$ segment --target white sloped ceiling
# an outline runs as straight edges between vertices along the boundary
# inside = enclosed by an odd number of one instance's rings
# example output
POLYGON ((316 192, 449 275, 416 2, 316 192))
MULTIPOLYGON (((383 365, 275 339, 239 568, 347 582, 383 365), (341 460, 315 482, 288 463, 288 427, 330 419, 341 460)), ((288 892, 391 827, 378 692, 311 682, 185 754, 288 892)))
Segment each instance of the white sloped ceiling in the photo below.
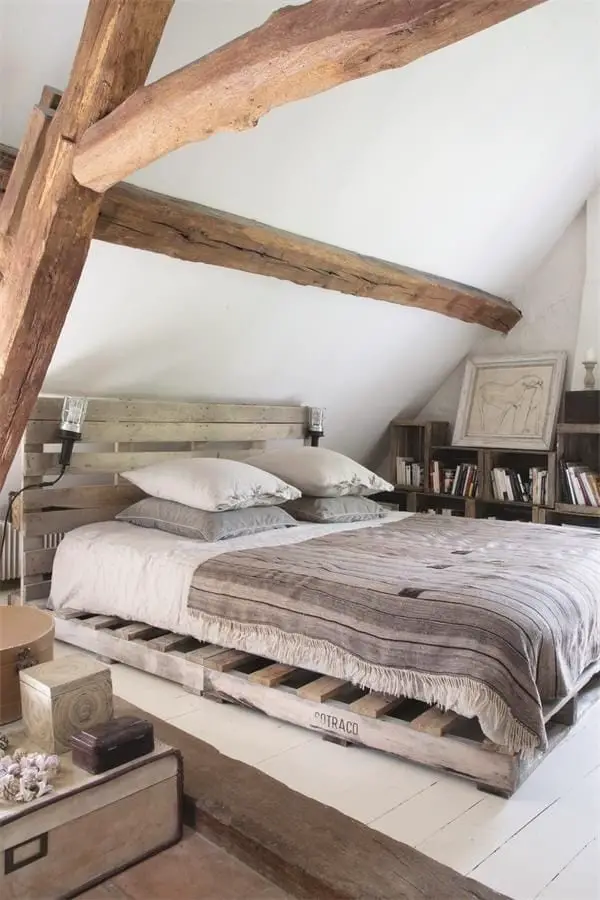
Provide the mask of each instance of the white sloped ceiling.
MULTIPOLYGON (((143 186, 206 203, 313 237, 461 281, 507 297, 526 296, 521 287, 579 210, 595 182, 598 145, 598 0, 552 0, 518 17, 410 65, 275 111, 249 133, 219 135, 200 145, 189 146, 138 173, 132 180, 143 186)), ((98 394, 307 402, 327 407, 328 443, 366 459, 393 415, 418 411, 475 342, 481 330, 438 315, 111 246, 95 242, 47 379, 47 390, 98 394)), ((0 0, 0 141, 18 146, 28 114, 43 84, 65 85, 85 11, 86 0, 0 0)), ((270 0, 177 0, 151 75, 151 81, 262 22, 278 4, 270 0)))

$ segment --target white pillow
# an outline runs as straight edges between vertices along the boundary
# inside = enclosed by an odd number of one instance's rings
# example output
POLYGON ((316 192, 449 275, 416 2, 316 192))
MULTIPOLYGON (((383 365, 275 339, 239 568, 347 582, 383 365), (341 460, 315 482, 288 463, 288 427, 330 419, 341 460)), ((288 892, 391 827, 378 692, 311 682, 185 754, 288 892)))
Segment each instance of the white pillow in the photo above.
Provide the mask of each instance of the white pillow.
POLYGON ((278 476, 301 491, 303 495, 317 497, 330 497, 350 495, 360 495, 393 490, 393 486, 382 478, 346 456, 326 448, 302 447, 272 450, 244 458, 247 463, 278 476))
POLYGON ((180 503, 194 508, 212 512, 258 506, 277 505, 299 497, 300 491, 285 483, 275 476, 239 461, 217 458, 188 458, 180 460, 173 460, 122 473, 123 477, 151 496, 180 503))

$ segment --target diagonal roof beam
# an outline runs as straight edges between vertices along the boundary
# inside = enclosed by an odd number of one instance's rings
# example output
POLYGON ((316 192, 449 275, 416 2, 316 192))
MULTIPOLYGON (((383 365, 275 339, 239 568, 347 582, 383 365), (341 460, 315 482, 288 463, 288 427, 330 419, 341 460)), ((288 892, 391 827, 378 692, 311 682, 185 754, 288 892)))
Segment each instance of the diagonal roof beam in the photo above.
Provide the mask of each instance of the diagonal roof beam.
MULTIPOLYGON (((504 333, 520 320, 520 312, 507 301, 471 287, 313 240, 254 221, 196 203, 167 196, 127 184, 119 184, 108 191, 103 200, 94 234, 95 238, 111 243, 162 254, 187 261, 198 262, 269 276, 303 285, 309 285, 436 312, 468 322, 480 324, 504 333)), ((0 144, 0 197, 9 177, 16 151, 0 144)))
POLYGON ((303 5, 281 8, 261 26, 200 59, 150 85, 141 88, 104 119, 93 125, 82 138, 75 154, 73 173, 80 184, 101 192, 160 157, 188 143, 204 140, 216 132, 245 130, 257 124, 261 117, 276 107, 311 96, 365 76, 403 66, 431 52, 462 39, 536 5, 545 0, 311 0, 303 5))

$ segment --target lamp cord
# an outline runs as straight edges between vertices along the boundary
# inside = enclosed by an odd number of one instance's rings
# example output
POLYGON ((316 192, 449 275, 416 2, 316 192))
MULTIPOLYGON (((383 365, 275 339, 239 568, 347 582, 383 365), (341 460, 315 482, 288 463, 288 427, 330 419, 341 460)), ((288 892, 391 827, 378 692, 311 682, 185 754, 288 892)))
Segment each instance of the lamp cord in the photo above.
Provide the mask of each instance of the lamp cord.
POLYGON ((38 483, 25 486, 12 495, 8 505, 3 524, 2 534, 0 537, 0 559, 1 561, 5 543, 7 528, 14 503, 24 492, 31 489, 46 488, 54 486, 59 482, 66 472, 67 466, 63 465, 59 474, 55 481, 38 483))

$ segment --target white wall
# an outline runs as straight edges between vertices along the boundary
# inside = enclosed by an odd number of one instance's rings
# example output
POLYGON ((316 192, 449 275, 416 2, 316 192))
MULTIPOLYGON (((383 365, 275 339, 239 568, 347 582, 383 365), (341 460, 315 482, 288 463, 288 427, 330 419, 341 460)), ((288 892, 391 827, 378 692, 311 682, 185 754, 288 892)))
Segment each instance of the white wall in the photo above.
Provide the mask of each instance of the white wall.
MULTIPOLYGON (((586 215, 583 209, 568 228, 537 270, 517 294, 516 301, 523 312, 523 320, 506 336, 483 333, 472 349, 470 355, 517 354, 549 350, 565 350, 569 354, 566 384, 570 383, 570 373, 573 369, 579 324, 586 265, 586 215)), ((424 421, 438 419, 454 423, 464 371, 464 362, 460 362, 420 413, 418 417, 424 421)))
POLYGON ((591 350, 593 357, 598 363, 594 372, 597 387, 600 388, 600 188, 588 198, 586 206, 586 219, 587 245, 585 278, 577 340, 571 376, 570 390, 582 390, 584 386, 585 370, 582 363, 591 350))
MULTIPOLYGON (((317 238, 419 268, 512 298, 574 216, 593 187, 599 124, 597 114, 597 29, 600 0, 550 0, 518 17, 410 65, 275 111, 249 133, 220 135, 171 155, 134 176, 135 183, 227 209, 317 238)), ((361 458, 369 460, 392 415, 415 413, 478 338, 481 329, 428 313, 125 249, 95 243, 47 378, 46 390, 122 395, 310 402, 327 407, 327 442, 361 458)), ((85 12, 86 0, 0 0, 0 140, 17 145, 44 82, 64 87, 85 12)), ((263 21, 278 0, 177 0, 151 75, 153 79, 263 21)))

